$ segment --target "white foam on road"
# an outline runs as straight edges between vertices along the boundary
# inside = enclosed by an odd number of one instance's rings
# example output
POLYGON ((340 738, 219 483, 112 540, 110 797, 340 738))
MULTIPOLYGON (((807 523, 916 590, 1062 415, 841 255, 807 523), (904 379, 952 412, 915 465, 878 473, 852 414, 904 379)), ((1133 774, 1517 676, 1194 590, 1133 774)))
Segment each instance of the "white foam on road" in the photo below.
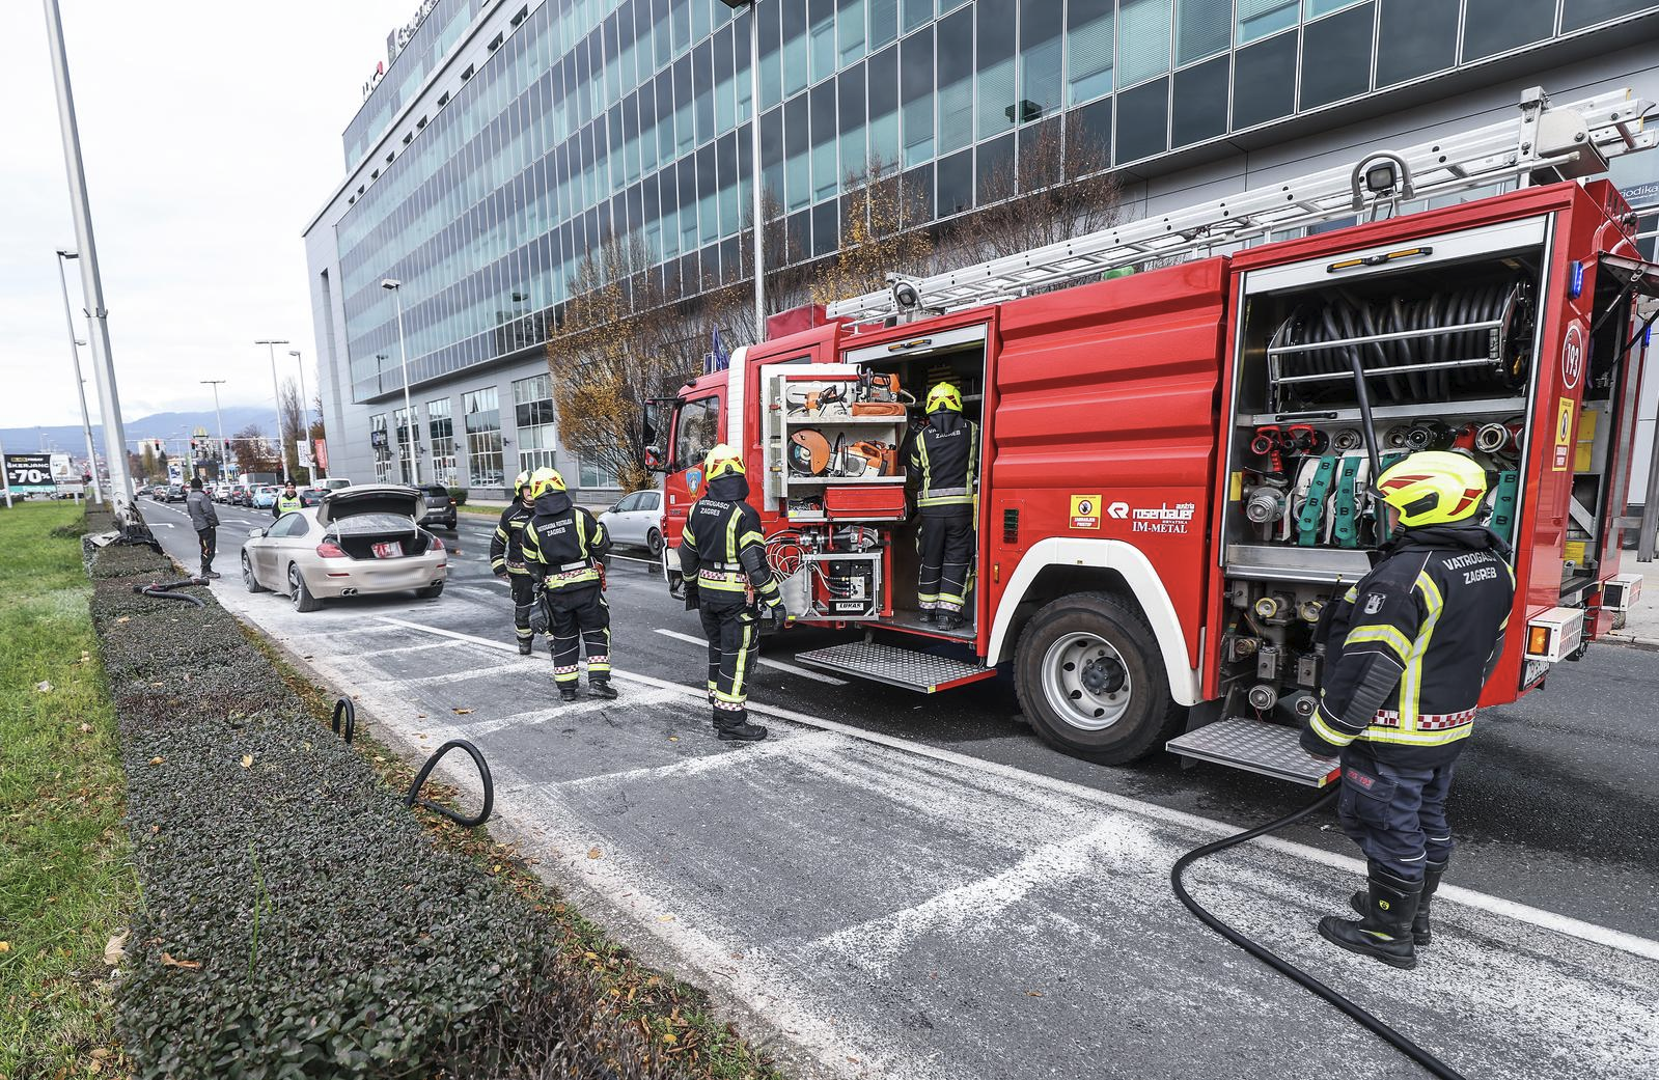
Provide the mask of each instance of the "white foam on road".
MULTIPOLYGON (((758 664, 812 680, 832 685, 845 686, 848 681, 786 662, 762 656, 756 658, 758 664)), ((663 628, 656 628, 655 633, 673 639, 692 644, 705 649, 708 644, 706 640, 695 636, 663 628)))

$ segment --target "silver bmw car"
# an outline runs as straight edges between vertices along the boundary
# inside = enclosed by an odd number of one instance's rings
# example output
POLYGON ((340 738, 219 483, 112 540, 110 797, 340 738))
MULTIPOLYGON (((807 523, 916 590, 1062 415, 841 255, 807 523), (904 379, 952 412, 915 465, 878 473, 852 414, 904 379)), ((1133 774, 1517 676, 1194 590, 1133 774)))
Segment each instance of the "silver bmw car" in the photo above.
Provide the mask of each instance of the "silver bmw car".
POLYGON ((242 550, 242 577, 248 592, 278 591, 288 595, 296 611, 315 611, 322 599, 414 590, 418 597, 431 598, 441 595, 447 575, 448 552, 442 540, 418 525, 417 518, 426 508, 417 489, 400 485, 366 485, 330 491, 317 506, 282 514, 270 527, 252 530, 242 550))

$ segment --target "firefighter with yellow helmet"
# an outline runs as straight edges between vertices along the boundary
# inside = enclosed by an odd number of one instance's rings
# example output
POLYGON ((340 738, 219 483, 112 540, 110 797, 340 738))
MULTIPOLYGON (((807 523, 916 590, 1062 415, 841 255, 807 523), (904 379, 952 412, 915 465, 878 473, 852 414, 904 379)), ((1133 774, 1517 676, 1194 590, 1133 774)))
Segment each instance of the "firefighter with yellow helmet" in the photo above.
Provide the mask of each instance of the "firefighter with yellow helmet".
POLYGON ((708 687, 714 729, 721 741, 758 741, 767 735, 766 727, 748 723, 746 705, 748 686, 759 642, 761 613, 776 619, 784 614, 780 590, 768 563, 759 514, 746 501, 749 489, 741 454, 729 445, 721 444, 709 451, 704 460, 705 491, 689 511, 679 550, 688 608, 697 608, 708 643, 708 687))
POLYGON ((1488 491, 1483 467, 1462 453, 1433 451, 1412 454, 1381 472, 1374 486, 1391 533, 1374 568, 1337 602, 1324 624, 1325 666, 1316 708, 1301 736, 1302 747, 1316 756, 1342 758, 1339 820, 1368 860, 1368 888, 1350 900, 1360 920, 1328 916, 1319 923, 1319 934, 1341 947, 1403 969, 1416 966, 1416 947, 1430 943, 1429 910, 1453 847, 1445 806, 1457 758, 1470 736, 1481 691, 1499 659, 1514 595, 1514 576, 1506 543, 1478 521, 1488 491))
POLYGON ((936 622, 941 630, 954 630, 963 625, 967 600, 972 588, 975 545, 975 512, 978 482, 978 425, 964 417, 960 390, 950 382, 940 382, 931 389, 925 402, 926 424, 912 440, 908 460, 911 481, 917 485, 916 505, 920 516, 918 602, 922 622, 936 622))
POLYGON ((606 529, 587 510, 573 504, 561 475, 552 468, 539 468, 530 475, 528 489, 532 513, 522 535, 523 556, 539 589, 541 609, 532 622, 546 621, 550 634, 556 684, 564 701, 575 701, 580 677, 579 657, 585 656, 591 695, 612 699, 618 695, 610 680, 610 615, 603 593, 604 557, 611 545, 606 529))
POLYGON ((531 475, 529 471, 522 471, 514 478, 512 502, 502 512, 490 543, 489 562, 493 573, 510 584, 514 610, 515 633, 520 655, 532 654, 534 632, 531 625, 531 617, 535 603, 535 583, 524 557, 522 546, 523 533, 532 515, 530 501, 527 491, 531 475))

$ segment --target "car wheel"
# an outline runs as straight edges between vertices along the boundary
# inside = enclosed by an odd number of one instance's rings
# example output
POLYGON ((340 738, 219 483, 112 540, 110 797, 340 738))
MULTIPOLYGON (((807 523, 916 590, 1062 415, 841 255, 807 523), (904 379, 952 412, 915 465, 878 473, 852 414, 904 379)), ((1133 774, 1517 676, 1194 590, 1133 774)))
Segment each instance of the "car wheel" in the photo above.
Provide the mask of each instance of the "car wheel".
POLYGON ((427 587, 416 590, 416 596, 423 599, 432 599, 441 596, 444 589, 444 581, 438 581, 427 587))
POLYGON ((1115 596, 1092 592, 1062 597, 1040 609, 1023 629, 1015 659, 1016 687, 1020 707, 1042 740, 1068 754, 1108 765, 1125 765, 1154 752, 1178 732, 1184 711, 1170 697, 1166 671, 1151 629, 1139 612, 1115 596))
POLYGON ((661 533, 658 529, 653 527, 648 532, 646 538, 646 547, 651 557, 656 560, 662 556, 664 543, 661 533))
POLYGON ((317 609, 321 605, 309 592, 302 575, 295 564, 290 564, 288 575, 290 590, 290 598, 295 610, 299 612, 309 612, 317 609))
POLYGON ((268 591, 265 587, 259 584, 253 570, 249 555, 244 551, 241 556, 241 569, 244 586, 249 593, 258 593, 268 591))

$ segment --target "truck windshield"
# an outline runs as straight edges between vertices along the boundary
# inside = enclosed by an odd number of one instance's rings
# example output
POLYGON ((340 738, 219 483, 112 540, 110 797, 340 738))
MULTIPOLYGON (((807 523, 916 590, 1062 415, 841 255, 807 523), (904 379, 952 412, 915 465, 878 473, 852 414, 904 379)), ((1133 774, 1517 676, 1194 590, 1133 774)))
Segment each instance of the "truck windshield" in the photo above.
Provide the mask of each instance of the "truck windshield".
POLYGON ((672 468, 676 470, 688 468, 699 464, 708 451, 719 442, 719 398, 709 397, 686 402, 679 413, 676 431, 672 468))

